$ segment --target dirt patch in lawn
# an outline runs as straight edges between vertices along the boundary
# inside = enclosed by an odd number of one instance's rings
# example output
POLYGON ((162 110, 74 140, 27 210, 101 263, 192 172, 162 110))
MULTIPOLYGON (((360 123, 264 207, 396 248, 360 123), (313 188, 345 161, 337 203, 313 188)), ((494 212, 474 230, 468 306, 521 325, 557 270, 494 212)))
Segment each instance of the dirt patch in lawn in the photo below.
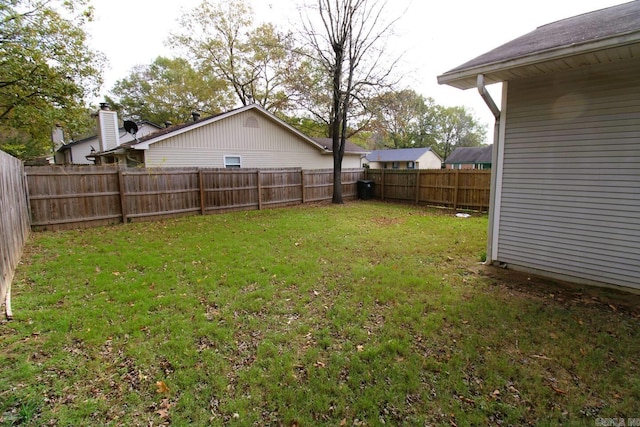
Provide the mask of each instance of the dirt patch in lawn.
POLYGON ((478 265, 475 273, 488 278, 494 286, 502 287, 509 293, 542 300, 552 300, 559 304, 567 306, 574 305, 599 307, 604 310, 627 313, 636 319, 640 318, 640 295, 615 289, 584 285, 550 279, 524 272, 493 266, 478 265))

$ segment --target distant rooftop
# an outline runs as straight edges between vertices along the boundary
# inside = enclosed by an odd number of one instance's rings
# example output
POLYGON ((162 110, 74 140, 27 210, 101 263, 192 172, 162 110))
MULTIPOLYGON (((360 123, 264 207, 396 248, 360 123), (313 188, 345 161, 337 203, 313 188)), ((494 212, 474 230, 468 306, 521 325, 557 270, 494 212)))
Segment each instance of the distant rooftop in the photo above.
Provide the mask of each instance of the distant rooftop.
POLYGON ((444 163, 447 164, 467 164, 490 163, 492 162, 492 144, 487 146, 475 147, 458 147, 448 156, 444 163))
POLYGON ((416 161, 427 152, 432 151, 430 147, 425 147, 421 148, 392 149, 380 150, 376 150, 369 153, 366 157, 369 162, 393 162, 416 161))

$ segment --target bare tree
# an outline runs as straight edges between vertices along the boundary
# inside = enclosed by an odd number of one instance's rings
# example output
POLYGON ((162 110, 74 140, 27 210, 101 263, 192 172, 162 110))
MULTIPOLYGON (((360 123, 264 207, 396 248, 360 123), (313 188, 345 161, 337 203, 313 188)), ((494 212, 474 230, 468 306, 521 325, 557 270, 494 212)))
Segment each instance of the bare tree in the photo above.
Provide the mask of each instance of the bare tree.
POLYGON ((341 175, 345 144, 348 134, 350 114, 356 109, 366 110, 366 101, 371 98, 373 92, 377 89, 391 86, 391 72, 397 59, 389 63, 385 54, 385 42, 398 18, 390 20, 386 18, 386 0, 317 0, 312 9, 317 14, 302 16, 303 35, 308 45, 310 59, 317 61, 319 66, 324 70, 331 88, 331 103, 329 109, 329 131, 332 142, 334 173, 333 203, 343 203, 341 175))

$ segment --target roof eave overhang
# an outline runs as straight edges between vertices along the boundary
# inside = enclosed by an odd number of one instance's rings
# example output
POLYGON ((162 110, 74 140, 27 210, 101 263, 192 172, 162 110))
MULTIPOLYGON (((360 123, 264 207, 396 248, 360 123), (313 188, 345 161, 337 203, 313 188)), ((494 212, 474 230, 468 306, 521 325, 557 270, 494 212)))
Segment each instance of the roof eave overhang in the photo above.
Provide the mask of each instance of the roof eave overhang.
POLYGON ((551 72, 562 71, 600 63, 599 56, 592 54, 599 52, 616 51, 615 59, 609 58, 609 62, 616 60, 624 60, 640 56, 640 32, 636 32, 582 44, 574 44, 535 53, 502 61, 490 63, 464 69, 454 70, 438 76, 438 83, 447 85, 462 89, 476 88, 478 74, 485 75, 485 83, 490 84, 497 83, 516 78, 530 77, 551 72))

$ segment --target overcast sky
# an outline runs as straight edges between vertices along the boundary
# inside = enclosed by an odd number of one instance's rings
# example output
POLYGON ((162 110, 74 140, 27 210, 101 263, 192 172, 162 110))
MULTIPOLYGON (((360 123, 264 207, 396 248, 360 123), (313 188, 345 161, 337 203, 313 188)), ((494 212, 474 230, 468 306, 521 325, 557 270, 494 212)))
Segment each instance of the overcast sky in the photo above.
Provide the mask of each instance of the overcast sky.
MULTIPOLYGON (((406 9, 396 27, 397 36, 392 45, 403 58, 402 71, 406 85, 422 95, 434 98, 437 103, 448 106, 465 105, 492 131, 493 117, 475 89, 464 91, 437 84, 437 76, 471 59, 532 30, 541 25, 587 12, 627 2, 619 0, 543 0, 531 1, 509 0, 388 0, 388 9, 391 15, 398 16, 406 9)), ((151 63, 158 55, 171 56, 173 52, 164 43, 172 30, 176 29, 176 19, 188 10, 199 4, 201 0, 160 1, 155 0, 94 0, 95 20, 88 28, 92 46, 106 55, 109 65, 105 72, 105 82, 101 94, 106 95, 117 80, 126 77, 135 65, 151 63)), ((281 27, 294 26, 298 14, 295 7, 301 0, 248 0, 256 12, 256 19, 261 22, 271 22, 281 27)), ((500 106, 500 85, 494 85, 488 88, 500 106)))

